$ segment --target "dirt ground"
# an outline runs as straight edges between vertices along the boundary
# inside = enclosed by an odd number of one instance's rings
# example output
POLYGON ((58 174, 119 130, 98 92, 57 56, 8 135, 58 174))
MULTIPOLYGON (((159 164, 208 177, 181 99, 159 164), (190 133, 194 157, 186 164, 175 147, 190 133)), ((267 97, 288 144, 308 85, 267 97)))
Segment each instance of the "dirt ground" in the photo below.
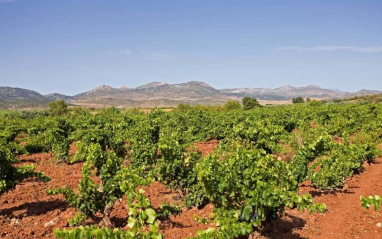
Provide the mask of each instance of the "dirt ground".
MULTIPOLYGON (((365 166, 364 172, 348 180, 343 190, 323 193, 310 187, 308 183, 301 185, 301 193, 308 192, 314 196, 315 202, 326 203, 328 211, 323 214, 314 214, 302 213, 295 210, 287 210, 284 216, 268 225, 261 231, 253 234, 250 238, 291 238, 295 239, 304 238, 382 238, 382 228, 377 227, 377 223, 382 222, 382 211, 366 210, 360 206, 360 195, 366 196, 378 194, 382 196, 382 158, 377 158, 375 164, 365 166)), ((62 196, 50 196, 44 191, 49 188, 69 186, 76 189, 81 178, 81 172, 82 164, 67 165, 55 162, 51 154, 35 154, 20 157, 21 164, 35 164, 37 169, 53 179, 46 183, 33 180, 27 180, 17 186, 15 190, 0 196, 0 238, 54 238, 54 228, 65 228, 67 224, 67 219, 74 216, 76 210, 69 207, 62 196)), ((194 215, 201 217, 207 217, 213 210, 213 205, 208 205, 200 210, 183 208, 181 214, 175 217, 171 215, 169 219, 159 222, 161 231, 165 238, 184 238, 194 235, 198 229, 205 229, 212 226, 198 223, 194 220, 194 215)), ((167 189, 160 182, 156 182, 143 189, 156 209, 163 202, 181 205, 182 199, 178 192, 167 189)), ((126 227, 127 215, 126 204, 122 201, 115 204, 112 214, 112 220, 118 227, 126 227)), ((217 145, 216 141, 195 144, 204 155, 212 152, 217 145)))

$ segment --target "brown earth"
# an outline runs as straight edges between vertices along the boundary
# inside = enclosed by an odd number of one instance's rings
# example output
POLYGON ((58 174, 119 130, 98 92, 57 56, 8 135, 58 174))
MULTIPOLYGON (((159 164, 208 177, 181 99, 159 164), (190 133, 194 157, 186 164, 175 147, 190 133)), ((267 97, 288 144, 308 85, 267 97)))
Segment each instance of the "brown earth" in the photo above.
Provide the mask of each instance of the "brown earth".
POLYGON ((219 141, 214 139, 215 140, 211 140, 204 142, 195 143, 194 145, 197 147, 198 151, 201 151, 203 157, 208 156, 206 155, 212 154, 218 145, 219 143, 219 141))
POLYGON ((27 180, 16 186, 16 189, 6 194, 0 195, 0 236, 3 238, 54 238, 53 231, 56 227, 62 228, 67 225, 66 220, 74 215, 76 211, 68 206, 63 196, 50 196, 46 193, 46 189, 51 188, 69 186, 74 188, 78 188, 78 182, 81 178, 81 170, 82 164, 69 165, 52 162, 53 156, 50 154, 43 153, 20 157, 21 164, 32 164, 36 165, 36 170, 44 172, 47 176, 51 177, 51 181, 46 183, 33 180, 27 180), (49 222, 54 225, 44 224, 49 222))
MULTIPOLYGON (((268 225, 261 231, 255 233, 249 238, 291 238, 295 239, 302 238, 382 238, 382 228, 378 228, 376 224, 382 221, 382 211, 367 210, 361 207, 359 197, 378 194, 382 196, 382 158, 377 158, 375 164, 366 165, 363 173, 355 176, 347 182, 343 190, 326 193, 311 188, 308 182, 301 186, 301 193, 309 192, 313 195, 315 202, 326 203, 328 211, 323 214, 314 214, 302 213, 295 210, 287 210, 284 216, 268 225)), ((68 219, 74 216, 76 210, 69 207, 62 196, 50 196, 44 191, 49 188, 69 186, 76 189, 81 178, 82 163, 71 165, 59 163, 54 160, 51 154, 35 154, 27 156, 20 156, 21 164, 35 164, 37 170, 44 172, 53 179, 46 183, 33 180, 27 180, 17 186, 15 190, 0 196, 0 238, 54 238, 53 228, 66 228, 68 219)), ((195 215, 202 218, 207 217, 213 210, 213 205, 208 205, 200 210, 183 208, 181 214, 160 222, 160 231, 164 234, 164 238, 185 238, 194 234, 198 229, 205 229, 212 226, 199 223, 194 220, 195 215)), ((167 189, 161 184, 156 182, 143 189, 155 208, 159 208, 162 201, 178 205, 182 203, 182 197, 178 192, 167 189)), ((115 204, 112 213, 112 220, 118 227, 126 227, 127 215, 127 204, 123 201, 115 204)), ((205 155, 212 153, 219 142, 216 141, 195 144, 205 155)))

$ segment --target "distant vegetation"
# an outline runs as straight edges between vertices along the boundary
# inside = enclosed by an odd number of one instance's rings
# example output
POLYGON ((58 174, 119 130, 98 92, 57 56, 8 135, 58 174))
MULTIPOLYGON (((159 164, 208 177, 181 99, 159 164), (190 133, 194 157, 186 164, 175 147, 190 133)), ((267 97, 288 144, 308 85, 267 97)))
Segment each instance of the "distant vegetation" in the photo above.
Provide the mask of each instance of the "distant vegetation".
POLYGON ((11 101, 4 101, 0 100, 0 109, 22 109, 35 108, 33 109, 40 108, 46 108, 46 106, 49 101, 47 100, 29 100, 11 101))
POLYGON ((48 111, 50 115, 55 116, 61 116, 67 113, 68 111, 68 107, 69 105, 64 102, 65 101, 60 99, 53 102, 50 102, 48 105, 48 111))
POLYGON ((224 106, 225 109, 230 110, 235 110, 240 109, 242 108, 241 104, 237 101, 233 100, 229 100, 229 102, 228 100, 224 106))
POLYGON ((297 98, 293 98, 292 101, 293 104, 304 103, 305 103, 305 102, 304 98, 300 97, 295 97, 297 98))
POLYGON ((246 110, 250 110, 261 106, 259 102, 258 103, 257 99, 250 97, 243 97, 242 99, 243 109, 246 110))
POLYGON ((381 103, 382 101, 382 94, 373 94, 375 95, 358 96, 356 96, 348 98, 341 100, 342 101, 346 102, 359 101, 363 101, 369 103, 381 103))

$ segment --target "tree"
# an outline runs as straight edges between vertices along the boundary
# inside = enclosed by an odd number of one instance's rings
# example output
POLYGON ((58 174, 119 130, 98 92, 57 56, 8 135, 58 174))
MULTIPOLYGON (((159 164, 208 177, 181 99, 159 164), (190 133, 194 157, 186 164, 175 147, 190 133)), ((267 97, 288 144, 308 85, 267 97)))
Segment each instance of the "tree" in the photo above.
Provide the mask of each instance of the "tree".
POLYGON ((241 109, 241 104, 237 101, 234 100, 230 100, 226 102, 224 106, 225 109, 228 110, 234 110, 241 109))
POLYGON ((301 97, 296 97, 292 99, 292 103, 294 104, 301 103, 305 103, 305 100, 301 97))
POLYGON ((177 110, 182 111, 180 112, 185 112, 191 109, 192 107, 191 105, 183 103, 179 103, 177 106, 177 110))
POLYGON ((248 110, 253 109, 257 107, 260 107, 261 106, 259 102, 254 98, 250 97, 244 97, 242 98, 243 108, 244 110, 248 110))
POLYGON ((68 111, 68 104, 65 103, 64 100, 60 99, 53 102, 51 102, 48 104, 49 110, 49 114, 53 116, 60 116, 66 114, 68 111))
POLYGON ((79 107, 75 107, 71 109, 72 115, 75 117, 79 117, 83 116, 87 117, 91 116, 90 110, 86 108, 79 107))
POLYGON ((323 102, 321 101, 316 100, 312 100, 308 102, 309 106, 322 106, 323 104, 323 102))

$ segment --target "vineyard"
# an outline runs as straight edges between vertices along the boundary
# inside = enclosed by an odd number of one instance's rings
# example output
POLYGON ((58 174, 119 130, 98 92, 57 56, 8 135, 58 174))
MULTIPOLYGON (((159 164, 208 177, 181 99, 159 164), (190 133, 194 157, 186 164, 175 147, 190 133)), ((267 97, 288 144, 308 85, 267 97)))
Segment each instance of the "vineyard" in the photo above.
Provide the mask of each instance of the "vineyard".
POLYGON ((376 238, 382 235, 382 229, 375 224, 382 221, 382 185, 378 184, 382 175, 380 156, 382 140, 382 105, 366 103, 327 103, 313 101, 308 103, 273 107, 259 107, 249 110, 238 108, 226 109, 219 107, 182 106, 167 112, 155 108, 147 113, 137 110, 121 111, 115 108, 103 109, 94 114, 85 109, 77 108, 58 113, 38 112, 11 112, 0 115, 0 238, 207 238, 376 238), (366 235, 345 227, 361 219, 341 212, 340 201, 348 203, 346 207, 367 217, 358 227, 365 228, 366 235), (330 222, 323 219, 337 214, 350 219, 332 230, 342 235, 326 234, 313 224, 330 227, 330 222), (361 185, 371 183, 365 188, 361 185))

